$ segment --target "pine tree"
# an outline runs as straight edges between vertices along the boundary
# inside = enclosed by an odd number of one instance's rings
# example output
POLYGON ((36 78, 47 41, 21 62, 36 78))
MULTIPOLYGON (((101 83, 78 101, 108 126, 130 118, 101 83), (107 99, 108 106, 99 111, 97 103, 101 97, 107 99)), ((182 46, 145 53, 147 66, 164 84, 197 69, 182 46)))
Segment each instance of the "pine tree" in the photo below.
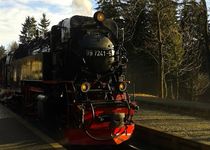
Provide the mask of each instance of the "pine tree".
POLYGON ((29 16, 27 16, 24 23, 22 25, 22 29, 20 37, 19 35, 20 39, 20 42, 23 44, 27 43, 29 40, 29 34, 30 24, 30 20, 31 20, 29 16))
POLYGON ((109 18, 119 18, 120 14, 119 9, 121 2, 122 1, 116 0, 109 1, 103 0, 97 0, 98 7, 95 9, 100 10, 104 12, 106 17, 109 18))
POLYGON ((142 11, 145 6, 145 3, 148 1, 142 0, 108 0, 110 1, 102 0, 97 0, 98 7, 96 9, 104 12, 106 17, 109 18, 113 18, 118 24, 118 26, 123 27, 125 30, 125 39, 126 43, 131 41, 134 35, 136 28, 138 28, 137 22, 141 20, 138 19, 140 19, 139 17, 142 12, 142 11), (121 24, 121 22, 118 23, 118 19, 123 19, 125 22, 125 24, 121 24))
POLYGON ((29 37, 31 41, 33 39, 36 38, 37 34, 37 26, 36 22, 37 22, 34 17, 31 17, 30 24, 29 33, 29 37))
POLYGON ((23 44, 27 43, 28 42, 29 42, 36 37, 36 31, 37 27, 35 18, 33 17, 27 16, 24 23, 22 25, 22 29, 20 37, 19 35, 20 39, 20 42, 23 44))
MULTIPOLYGON (((136 9, 130 8, 129 9, 134 11, 133 13, 133 17, 136 22, 134 26, 133 26, 133 30, 130 30, 130 35, 132 35, 131 39, 133 39, 129 42, 133 43, 129 45, 131 45, 132 52, 131 50, 130 53, 138 53, 144 51, 145 48, 148 48, 147 45, 148 40, 146 39, 151 39, 151 35, 149 30, 147 29, 151 28, 151 25, 149 20, 151 20, 150 17, 151 17, 148 12, 150 11, 146 8, 148 5, 148 1, 143 2, 145 3, 138 3, 140 4, 136 5, 135 1, 132 1, 132 4, 129 6, 135 5, 136 7, 136 9)), ((131 24, 129 25, 132 26, 131 24)), ((130 16, 129 14, 128 16, 130 16)))
POLYGON ((50 24, 50 23, 49 19, 46 18, 46 14, 44 13, 43 12, 42 17, 39 24, 38 23, 39 27, 40 33, 43 37, 48 31, 48 28, 50 24))

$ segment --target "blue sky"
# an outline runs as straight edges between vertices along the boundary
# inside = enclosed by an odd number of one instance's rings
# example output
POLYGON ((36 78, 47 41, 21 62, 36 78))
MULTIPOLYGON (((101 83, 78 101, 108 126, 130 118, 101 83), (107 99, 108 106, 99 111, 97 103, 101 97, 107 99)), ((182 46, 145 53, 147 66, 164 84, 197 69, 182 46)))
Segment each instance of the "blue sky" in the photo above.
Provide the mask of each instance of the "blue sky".
POLYGON ((209 9, 210 7, 210 0, 206 0, 207 6, 209 9))
MULTIPOLYGON (((46 13, 47 17, 51 21, 51 25, 53 25, 57 24, 60 20, 71 17, 72 16, 76 14, 81 15, 83 15, 92 16, 95 11, 94 8, 96 7, 95 0, 0 0, 0 45, 3 45, 7 47, 12 41, 18 41, 19 36, 21 28, 21 25, 24 21, 26 16, 33 16, 39 22, 42 15, 42 13, 46 13)), ((208 6, 210 9, 210 0, 206 0, 208 6)))
POLYGON ((7 47, 12 41, 18 41, 19 36, 21 28, 21 24, 25 21, 26 16, 33 16, 39 23, 41 16, 42 18, 42 13, 46 13, 47 18, 51 21, 51 25, 55 25, 56 24, 63 19, 68 18, 72 16, 77 14, 79 15, 83 15, 92 16, 95 10, 94 9, 95 7, 94 0, 0 0, 0 45, 3 45, 7 47))

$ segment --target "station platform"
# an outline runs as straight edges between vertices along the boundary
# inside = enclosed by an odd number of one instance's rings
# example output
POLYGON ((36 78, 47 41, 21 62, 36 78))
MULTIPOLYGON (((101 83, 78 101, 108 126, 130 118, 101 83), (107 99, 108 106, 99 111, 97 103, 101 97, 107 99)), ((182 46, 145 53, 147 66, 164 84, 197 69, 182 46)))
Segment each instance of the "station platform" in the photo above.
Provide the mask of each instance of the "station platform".
POLYGON ((22 118, 11 111, 1 104, 0 105, 0 150, 52 150, 50 149, 64 150, 65 148, 51 138, 46 135, 36 128, 31 125, 22 118))

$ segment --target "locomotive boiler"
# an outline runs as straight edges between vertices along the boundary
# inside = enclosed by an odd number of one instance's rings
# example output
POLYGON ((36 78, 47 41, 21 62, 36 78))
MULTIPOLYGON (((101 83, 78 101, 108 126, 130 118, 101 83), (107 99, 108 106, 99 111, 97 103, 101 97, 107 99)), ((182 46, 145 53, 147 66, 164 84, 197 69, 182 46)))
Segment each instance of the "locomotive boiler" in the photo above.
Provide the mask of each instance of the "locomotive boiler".
POLYGON ((19 102, 19 107, 25 115, 33 115, 45 120, 51 118, 64 130, 65 137, 70 144, 86 145, 91 144, 119 144, 129 139, 134 131, 134 125, 132 118, 136 106, 130 100, 127 91, 127 86, 129 83, 126 79, 125 75, 127 59, 126 56, 126 51, 123 47, 123 30, 119 28, 116 22, 111 19, 107 19, 102 12, 95 12, 94 17, 76 16, 62 20, 58 25, 54 25, 49 33, 44 37, 39 37, 25 44, 20 45, 16 51, 10 53, 0 61, 0 65, 1 76, 0 80, 1 84, 8 88, 13 90, 13 95, 19 102))

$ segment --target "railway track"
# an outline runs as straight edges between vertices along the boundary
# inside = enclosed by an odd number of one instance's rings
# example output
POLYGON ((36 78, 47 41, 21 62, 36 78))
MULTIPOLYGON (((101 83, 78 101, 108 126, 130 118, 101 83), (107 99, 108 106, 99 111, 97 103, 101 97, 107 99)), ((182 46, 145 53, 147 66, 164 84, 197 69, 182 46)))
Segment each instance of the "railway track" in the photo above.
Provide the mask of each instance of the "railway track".
POLYGON ((72 150, 100 150, 98 149, 103 150, 145 150, 147 149, 139 148, 138 148, 132 145, 122 144, 124 145, 110 146, 75 146, 67 147, 67 149, 72 150))

